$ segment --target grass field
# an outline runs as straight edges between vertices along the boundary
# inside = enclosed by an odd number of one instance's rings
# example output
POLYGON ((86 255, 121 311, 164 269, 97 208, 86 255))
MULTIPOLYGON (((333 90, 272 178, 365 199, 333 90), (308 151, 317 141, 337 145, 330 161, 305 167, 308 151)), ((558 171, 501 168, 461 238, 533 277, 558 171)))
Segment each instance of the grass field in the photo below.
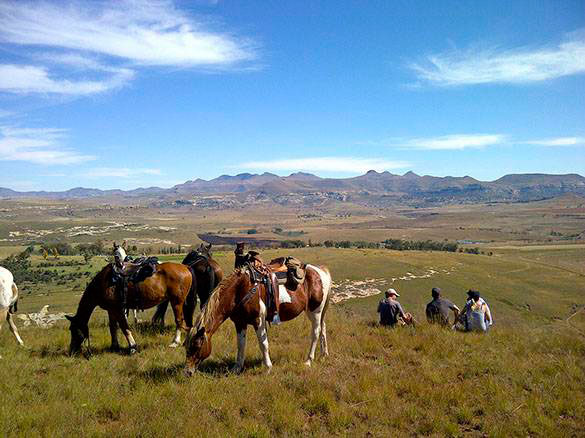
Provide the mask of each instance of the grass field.
MULTIPOLYGON (((585 425, 585 313, 585 277, 581 268, 585 262, 585 247, 525 250, 514 248, 494 249, 493 257, 453 253, 311 248, 286 251, 306 261, 329 265, 335 280, 386 279, 389 287, 392 278, 424 274, 432 267, 437 273, 429 278, 393 281, 402 295, 399 301, 420 321, 416 329, 388 330, 375 326, 378 296, 345 301, 330 308, 327 320, 331 356, 306 369, 302 364, 308 346, 309 324, 305 317, 270 329, 270 347, 274 368, 268 376, 262 366, 255 336, 249 331, 246 368, 240 376, 228 373, 236 352, 234 326, 227 321, 213 339, 213 353, 193 378, 183 377, 184 349, 168 349, 173 327, 163 332, 152 331, 147 325, 136 326, 136 337, 142 351, 133 356, 108 352, 109 335, 103 310, 95 313, 90 326, 94 356, 89 360, 65 356, 70 336, 63 321, 50 329, 20 328, 28 349, 18 348, 5 327, 0 336, 3 359, 0 363, 0 422, 4 436, 66 436, 86 434, 92 436, 289 436, 308 435, 393 436, 400 434, 438 436, 582 436, 585 425), (485 336, 441 330, 424 322, 424 308, 433 286, 440 286, 446 296, 461 305, 467 288, 478 288, 491 306, 496 326, 485 336)), ((51 304, 51 311, 74 311, 86 277, 65 285, 27 285, 21 301, 20 312, 38 311, 44 304, 51 304)), ((219 252, 216 257, 229 273, 234 256, 219 252)), ((95 257, 88 269, 96 271, 105 261, 95 257)), ((262 255, 267 259, 279 252, 268 251, 262 255)))

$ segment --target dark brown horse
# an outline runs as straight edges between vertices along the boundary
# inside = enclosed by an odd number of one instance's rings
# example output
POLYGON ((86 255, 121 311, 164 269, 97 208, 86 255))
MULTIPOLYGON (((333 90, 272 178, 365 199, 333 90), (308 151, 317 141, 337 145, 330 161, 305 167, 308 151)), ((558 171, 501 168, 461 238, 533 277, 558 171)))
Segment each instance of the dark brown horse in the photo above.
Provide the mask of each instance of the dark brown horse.
MULTIPOLYGON (((199 298, 200 308, 204 306, 215 287, 223 280, 223 271, 219 264, 213 259, 211 250, 212 244, 206 245, 202 244, 195 250, 191 250, 182 261, 182 264, 190 267, 195 276, 192 288, 197 292, 185 303, 185 312, 186 318, 193 314, 197 303, 197 298, 199 298)), ((155 313, 152 318, 152 324, 164 326, 165 315, 169 301, 165 301, 158 305, 155 313)), ((187 326, 192 327, 192 320, 187 319, 187 326)))
MULTIPOLYGON (((108 264, 93 278, 86 288, 82 296, 75 316, 67 316, 70 322, 71 339, 70 348, 70 355, 80 352, 83 341, 89 338, 88 322, 94 310, 98 306, 108 311, 110 332, 112 340, 111 348, 115 350, 119 348, 117 336, 117 329, 119 325, 128 342, 130 353, 137 352, 137 346, 128 325, 120 297, 112 280, 112 265, 108 264)), ((157 265, 155 273, 140 282, 128 288, 128 302, 136 303, 144 309, 156 306, 164 300, 169 300, 174 312, 176 327, 176 332, 171 347, 177 347, 181 342, 181 330, 188 330, 184 320, 183 305, 191 291, 192 281, 192 275, 190 269, 185 265, 174 263, 164 263, 157 265)))
MULTIPOLYGON (((243 368, 247 326, 252 325, 255 329, 265 365, 270 369, 272 365, 268 350, 266 315, 266 288, 263 282, 257 280, 257 271, 269 273, 280 268, 274 265, 265 266, 255 257, 252 263, 248 263, 237 269, 215 289, 194 326, 189 333, 185 342, 186 352, 186 362, 185 371, 187 375, 192 375, 200 363, 211 354, 211 338, 223 322, 229 318, 234 322, 238 340, 238 350, 235 371, 240 372, 243 368)), ((331 276, 327 268, 307 265, 304 282, 293 287, 288 282, 286 288, 280 285, 280 306, 278 311, 281 321, 285 322, 293 319, 305 311, 312 325, 311 336, 311 343, 306 364, 310 365, 314 359, 318 340, 321 340, 321 351, 323 355, 328 355, 325 321, 324 317, 328 306, 331 283, 331 276)))

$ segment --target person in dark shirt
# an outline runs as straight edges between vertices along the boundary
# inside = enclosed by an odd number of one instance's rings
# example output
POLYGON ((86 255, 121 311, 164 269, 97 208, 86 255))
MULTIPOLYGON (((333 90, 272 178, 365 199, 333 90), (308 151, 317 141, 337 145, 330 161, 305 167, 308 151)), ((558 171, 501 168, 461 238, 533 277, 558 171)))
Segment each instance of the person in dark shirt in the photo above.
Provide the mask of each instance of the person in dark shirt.
POLYGON ((386 298, 380 301, 378 307, 378 313, 380 313, 380 324, 386 326, 394 327, 401 320, 408 320, 409 317, 405 313, 400 303, 396 299, 399 295, 396 290, 391 288, 385 294, 386 298))
POLYGON ((433 300, 426 305, 426 311, 427 321, 430 323, 436 323, 445 326, 449 325, 449 314, 451 310, 454 315, 454 322, 456 322, 460 312, 459 308, 449 300, 442 297, 440 288, 432 288, 432 296, 433 300))

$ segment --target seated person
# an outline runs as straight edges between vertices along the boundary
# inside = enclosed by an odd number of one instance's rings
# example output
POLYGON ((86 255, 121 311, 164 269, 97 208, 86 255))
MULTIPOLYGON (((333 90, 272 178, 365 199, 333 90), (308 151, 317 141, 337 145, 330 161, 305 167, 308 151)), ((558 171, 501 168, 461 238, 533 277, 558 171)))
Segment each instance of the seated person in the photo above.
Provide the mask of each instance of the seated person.
POLYGON ((413 321, 412 315, 404 312, 402 306, 396 299, 396 297, 400 296, 395 289, 390 288, 385 294, 386 298, 380 301, 377 311, 380 313, 380 324, 384 326, 394 327, 396 324, 400 325, 411 324, 413 321))
POLYGON ((477 331, 486 332, 493 323, 491 312, 486 302, 481 297, 479 291, 473 290, 469 290, 468 293, 469 298, 461 314, 464 317, 465 331, 477 331))
POLYGON ((435 287, 432 290, 432 296, 433 300, 426 305, 426 315, 428 323, 436 323, 445 326, 449 325, 449 314, 451 310, 454 315, 454 322, 456 322, 459 315, 460 309, 448 299, 442 297, 441 293, 441 289, 435 287))

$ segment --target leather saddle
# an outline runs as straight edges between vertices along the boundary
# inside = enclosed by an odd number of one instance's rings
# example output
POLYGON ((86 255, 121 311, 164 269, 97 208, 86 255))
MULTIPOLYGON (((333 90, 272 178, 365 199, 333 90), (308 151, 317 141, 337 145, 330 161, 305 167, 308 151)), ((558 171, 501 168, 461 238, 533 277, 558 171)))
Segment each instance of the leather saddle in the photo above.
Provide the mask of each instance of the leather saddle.
POLYGON ((156 271, 157 266, 159 262, 157 257, 142 257, 132 260, 124 261, 121 266, 115 263, 112 264, 112 282, 115 286, 119 296, 123 308, 139 308, 138 296, 135 293, 135 300, 131 303, 127 303, 128 289, 130 284, 136 284, 141 282, 153 275, 156 271))
POLYGON ((267 313, 266 320, 269 322, 274 322, 278 321, 277 317, 280 303, 279 296, 279 283, 276 275, 273 271, 270 266, 264 264, 259 257, 259 253, 255 251, 250 251, 242 258, 243 266, 247 267, 250 277, 250 279, 254 285, 259 284, 264 285, 266 292, 266 305, 267 313))
POLYGON ((278 284, 283 285, 290 281, 289 288, 293 289, 304 282, 306 265, 294 257, 289 256, 275 259, 270 262, 269 266, 274 273, 275 273, 278 280, 278 284))

